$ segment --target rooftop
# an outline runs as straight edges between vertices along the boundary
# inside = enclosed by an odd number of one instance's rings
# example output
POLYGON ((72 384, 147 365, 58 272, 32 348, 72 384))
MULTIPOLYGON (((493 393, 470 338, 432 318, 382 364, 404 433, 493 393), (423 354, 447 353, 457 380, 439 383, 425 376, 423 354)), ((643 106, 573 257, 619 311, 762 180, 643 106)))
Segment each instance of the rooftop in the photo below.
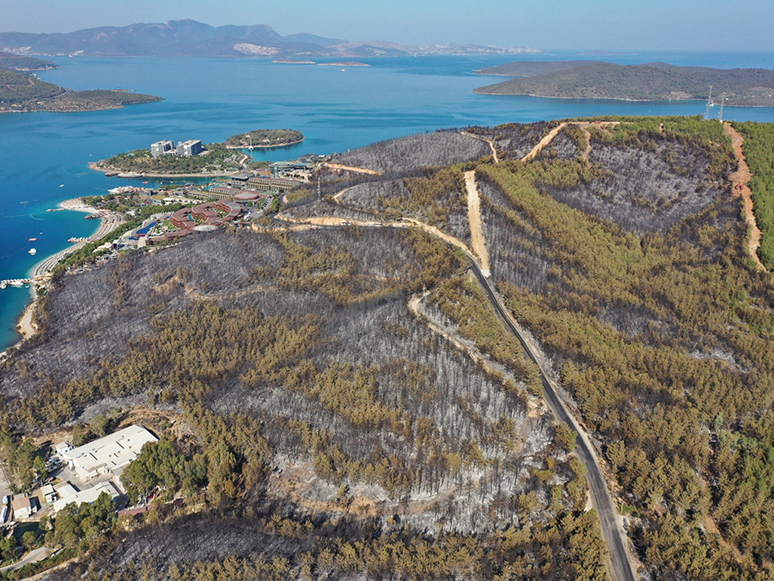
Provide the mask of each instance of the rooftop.
POLYGON ((69 451, 62 454, 64 458, 70 460, 84 471, 91 472, 103 467, 105 471, 115 472, 136 458, 145 443, 157 441, 157 438, 141 426, 130 426, 114 433, 69 451))

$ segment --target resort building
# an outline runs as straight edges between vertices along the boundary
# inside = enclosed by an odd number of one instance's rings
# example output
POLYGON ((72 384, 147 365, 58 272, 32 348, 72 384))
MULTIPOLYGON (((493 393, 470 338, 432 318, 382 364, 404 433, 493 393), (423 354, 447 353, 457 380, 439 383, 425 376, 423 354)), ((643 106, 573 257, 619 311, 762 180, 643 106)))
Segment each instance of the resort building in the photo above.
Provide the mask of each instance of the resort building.
POLYGON ((248 179, 248 185, 252 188, 259 190, 266 190, 287 191, 303 183, 302 181, 284 178, 280 178, 260 176, 255 176, 248 179))
POLYGON ((170 217, 171 224, 180 230, 165 233, 159 236, 147 236, 147 243, 167 242, 178 239, 203 228, 207 230, 215 229, 215 227, 228 224, 238 218, 242 212, 242 207, 233 201, 219 200, 214 202, 209 202, 192 207, 183 208, 173 213, 170 217))
POLYGON ((203 151, 202 144, 200 140, 190 140, 183 142, 179 142, 176 149, 177 156, 188 157, 197 155, 203 151))
POLYGON ((152 157, 155 158, 168 153, 174 153, 175 151, 173 142, 169 140, 163 140, 152 144, 150 149, 152 157))
POLYGON ((58 490, 59 498, 52 503, 54 512, 59 512, 69 504, 74 503, 77 507, 84 502, 90 504, 94 503, 103 492, 108 494, 114 502, 119 498, 120 494, 113 483, 109 481, 105 481, 78 492, 69 482, 66 486, 58 490))
POLYGON ((157 438, 144 428, 140 426, 131 426, 124 429, 64 453, 61 455, 81 479, 89 480, 101 475, 108 475, 119 477, 127 465, 136 458, 145 443, 156 442, 157 438))

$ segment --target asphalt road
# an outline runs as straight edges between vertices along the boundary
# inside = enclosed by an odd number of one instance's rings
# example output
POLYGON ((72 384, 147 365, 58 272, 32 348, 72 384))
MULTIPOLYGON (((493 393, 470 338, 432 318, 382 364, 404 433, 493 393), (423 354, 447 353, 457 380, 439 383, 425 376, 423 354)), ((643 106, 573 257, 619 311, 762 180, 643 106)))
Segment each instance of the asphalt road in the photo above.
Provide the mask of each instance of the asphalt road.
POLYGON ((4 572, 7 571, 12 571, 20 568, 28 564, 38 562, 48 557, 53 551, 49 548, 44 546, 30 552, 22 559, 14 564, 3 567, 0 571, 4 572))
POLYGON ((544 399, 557 419, 568 424, 571 429, 578 433, 576 444, 576 451, 587 471, 587 479, 592 497, 592 502, 599 516, 602 536, 607 545, 611 563, 611 575, 614 581, 633 581, 637 579, 625 548, 625 533, 617 518, 617 512, 609 492, 595 452, 588 436, 566 407, 558 395, 557 387, 547 374, 536 348, 521 332, 507 313, 506 308, 488 278, 484 277, 477 263, 470 260, 475 274, 488 296, 490 301, 508 328, 518 339, 529 356, 539 367, 543 383, 544 399))

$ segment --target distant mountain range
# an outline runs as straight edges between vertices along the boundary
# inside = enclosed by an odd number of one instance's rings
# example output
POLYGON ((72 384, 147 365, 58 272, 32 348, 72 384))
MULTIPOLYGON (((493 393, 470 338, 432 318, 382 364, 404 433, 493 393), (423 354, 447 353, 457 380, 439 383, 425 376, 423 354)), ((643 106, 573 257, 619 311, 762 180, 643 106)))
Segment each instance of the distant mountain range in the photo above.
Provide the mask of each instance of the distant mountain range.
POLYGON ((638 65, 620 65, 596 61, 570 61, 536 62, 522 61, 476 71, 481 74, 520 77, 510 80, 476 89, 476 93, 496 95, 523 95, 552 98, 581 99, 615 99, 648 101, 667 100, 707 100, 711 85, 713 98, 720 104, 722 98, 726 105, 748 107, 774 107, 774 71, 763 69, 721 69, 675 66, 664 63, 650 63, 638 65))
POLYGON ((213 27, 193 20, 179 20, 162 23, 136 24, 123 27, 100 27, 68 33, 41 34, 8 32, 0 33, 0 49, 20 55, 127 56, 169 56, 236 57, 244 56, 365 57, 428 55, 510 54, 535 54, 541 51, 525 47, 504 48, 466 44, 409 46, 386 42, 350 42, 345 40, 325 38, 310 34, 295 34, 282 37, 268 25, 232 26, 213 27))

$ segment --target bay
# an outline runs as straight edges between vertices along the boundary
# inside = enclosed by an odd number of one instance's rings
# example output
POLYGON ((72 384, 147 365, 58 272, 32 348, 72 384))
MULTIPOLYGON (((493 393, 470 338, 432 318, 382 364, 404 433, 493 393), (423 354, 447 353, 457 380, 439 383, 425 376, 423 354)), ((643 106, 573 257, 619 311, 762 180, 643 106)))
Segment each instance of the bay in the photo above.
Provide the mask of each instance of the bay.
MULTIPOLYGON (((295 158, 303 154, 341 152, 377 141, 436 129, 598 115, 696 115, 704 112, 704 102, 669 102, 645 103, 540 99, 527 97, 497 97, 472 94, 473 89, 505 79, 474 74, 473 70, 517 60, 512 56, 481 57, 410 57, 362 60, 369 67, 349 67, 277 64, 267 59, 130 58, 53 58, 62 68, 39 73, 42 79, 76 90, 98 89, 130 89, 163 97, 165 101, 108 111, 81 113, 0 114, 0 280, 25 277, 38 261, 67 247, 67 238, 91 235, 98 225, 76 212, 45 212, 67 198, 104 193, 110 188, 130 182, 89 170, 86 164, 128 150, 146 147, 159 139, 221 141, 234 134, 257 128, 291 128, 301 130, 308 139, 292 147, 254 152, 255 159, 274 161, 295 158), (27 253, 32 246, 38 251, 34 257, 27 253)), ((595 59, 626 64, 661 61, 679 65, 774 68, 773 53, 658 53, 618 55, 579 55, 575 52, 519 57, 550 60, 595 59)), ((29 290, 9 288, 0 292, 0 350, 19 340, 15 324, 30 296, 29 290)), ((774 109, 725 108, 725 119, 774 122, 774 109)), ((152 187, 163 180, 149 180, 152 187)))

